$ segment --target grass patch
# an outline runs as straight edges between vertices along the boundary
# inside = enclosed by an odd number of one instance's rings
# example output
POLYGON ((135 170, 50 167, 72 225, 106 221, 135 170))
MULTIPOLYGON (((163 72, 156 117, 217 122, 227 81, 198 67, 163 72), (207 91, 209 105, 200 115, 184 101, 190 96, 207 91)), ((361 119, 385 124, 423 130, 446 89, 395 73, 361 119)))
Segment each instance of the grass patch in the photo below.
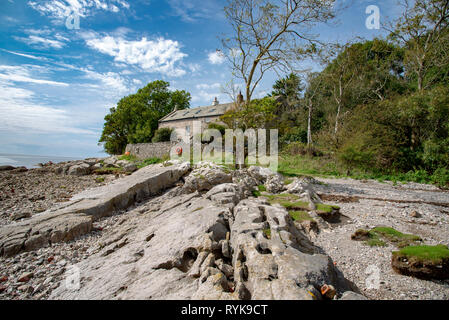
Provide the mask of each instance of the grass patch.
POLYGON ((257 187, 259 191, 264 192, 266 192, 267 191, 265 185, 260 185, 257 187))
POLYGON ((435 263, 440 263, 444 259, 449 259, 449 249, 447 246, 443 245, 430 246, 426 245, 422 245, 418 246, 408 246, 403 248, 399 251, 393 252, 394 255, 400 254, 409 258, 414 258, 420 261, 431 261, 435 263))
POLYGON ((271 229, 267 228, 269 229, 264 229, 263 232, 267 239, 271 239, 271 229))
POLYGON ((105 168, 97 169, 93 172, 98 175, 109 174, 116 174, 124 172, 122 168, 108 167, 110 168, 105 168))
POLYGON ((137 165, 137 166, 139 169, 150 165, 157 164, 163 162, 163 160, 159 158, 153 157, 154 158, 149 158, 144 160, 137 165))
POLYGON ((138 161, 137 157, 136 157, 132 155, 123 155, 119 157, 118 160, 124 160, 134 162, 138 161))
POLYGON ((97 183, 101 183, 105 181, 105 178, 103 177, 99 177, 95 178, 95 180, 97 183))
POLYGON ((330 205, 318 203, 319 204, 316 204, 317 211, 325 213, 330 213, 334 210, 338 210, 341 208, 339 207, 334 205, 330 205))
POLYGON ((386 246, 386 242, 389 242, 400 248, 406 247, 422 240, 419 236, 414 235, 410 234, 405 234, 398 231, 393 228, 387 227, 377 227, 368 231, 366 230, 357 230, 355 234, 352 237, 353 240, 360 240, 365 239, 365 243, 370 246, 386 246))
POLYGON ((401 183, 414 182, 428 184, 433 184, 445 189, 449 189, 449 169, 445 168, 440 168, 431 173, 424 170, 414 170, 407 172, 384 172, 366 169, 354 168, 350 170, 344 165, 333 159, 329 156, 314 157, 309 155, 289 155, 284 153, 279 156, 279 163, 278 172, 285 176, 292 177, 317 176, 320 177, 346 177, 361 180, 376 180, 380 182, 390 181, 396 184, 401 183))
POLYGON ((261 196, 261 192, 258 190, 252 190, 252 195, 257 198, 261 196))
POLYGON ((284 181, 284 185, 291 185, 289 184, 293 183, 294 179, 290 178, 286 178, 284 181))
POLYGON ((405 234, 398 231, 392 228, 386 227, 377 227, 371 230, 371 232, 377 234, 396 245, 400 248, 408 246, 416 242, 422 241, 422 239, 418 236, 410 234, 405 234))
POLYGON ((307 212, 303 211, 289 211, 289 215, 291 216, 294 221, 299 222, 308 221, 312 221, 314 220, 307 212))

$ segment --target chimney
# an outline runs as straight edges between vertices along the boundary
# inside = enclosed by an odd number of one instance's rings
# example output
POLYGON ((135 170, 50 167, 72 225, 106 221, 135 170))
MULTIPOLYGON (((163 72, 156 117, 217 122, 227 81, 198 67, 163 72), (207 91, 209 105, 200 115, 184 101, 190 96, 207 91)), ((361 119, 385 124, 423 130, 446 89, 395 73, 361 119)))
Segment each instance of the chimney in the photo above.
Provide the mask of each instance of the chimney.
POLYGON ((243 95, 242 95, 241 91, 240 91, 237 97, 237 104, 240 105, 243 103, 244 99, 243 95))
POLYGON ((218 99, 217 98, 216 96, 214 100, 212 103, 213 106, 217 106, 219 103, 218 99))

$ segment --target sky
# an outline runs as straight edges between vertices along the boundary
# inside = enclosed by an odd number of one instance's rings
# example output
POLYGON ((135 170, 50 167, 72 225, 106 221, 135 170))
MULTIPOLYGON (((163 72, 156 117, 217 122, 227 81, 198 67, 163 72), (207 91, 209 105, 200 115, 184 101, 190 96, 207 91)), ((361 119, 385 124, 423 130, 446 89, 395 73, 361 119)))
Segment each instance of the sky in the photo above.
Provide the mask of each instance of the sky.
MULTIPOLYGON (((98 145, 104 122, 104 117, 120 98, 135 92, 149 82, 161 79, 169 82, 172 90, 187 90, 192 95, 191 108, 210 104, 216 96, 221 103, 230 102, 230 98, 220 89, 232 79, 230 68, 216 50, 221 48, 219 37, 231 32, 223 11, 225 0, 0 0, 0 147, 3 153, 79 157, 95 157, 104 156, 102 147, 98 145)), ((365 22, 369 15, 365 9, 370 5, 376 5, 380 10, 381 23, 398 15, 401 11, 394 0, 338 0, 339 8, 344 8, 333 22, 315 26, 313 31, 322 41, 338 41, 343 42, 359 37, 369 39, 385 36, 383 29, 367 29, 365 22)), ((268 93, 279 75, 270 72, 258 86, 254 97, 261 97, 268 93)), ((309 62, 308 67, 319 68, 309 62)))

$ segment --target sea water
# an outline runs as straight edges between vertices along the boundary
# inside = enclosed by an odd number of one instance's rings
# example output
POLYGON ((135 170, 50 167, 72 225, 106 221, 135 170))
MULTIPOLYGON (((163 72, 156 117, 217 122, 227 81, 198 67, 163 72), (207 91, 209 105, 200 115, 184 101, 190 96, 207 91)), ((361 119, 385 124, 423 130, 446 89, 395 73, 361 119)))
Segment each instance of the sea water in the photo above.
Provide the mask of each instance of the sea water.
POLYGON ((19 167, 23 166, 29 169, 39 167, 38 163, 46 163, 50 161, 54 163, 70 161, 75 160, 80 160, 81 158, 64 157, 56 156, 47 156, 29 155, 7 154, 0 153, 0 165, 10 165, 15 167, 19 167))

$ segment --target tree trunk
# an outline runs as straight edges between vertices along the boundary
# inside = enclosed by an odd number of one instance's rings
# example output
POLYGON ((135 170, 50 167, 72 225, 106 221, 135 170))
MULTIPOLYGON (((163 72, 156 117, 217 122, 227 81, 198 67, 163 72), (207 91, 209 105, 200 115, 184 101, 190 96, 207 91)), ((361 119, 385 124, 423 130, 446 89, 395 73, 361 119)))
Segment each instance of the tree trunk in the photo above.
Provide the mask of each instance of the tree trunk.
POLYGON ((309 102, 308 119, 307 139, 307 143, 308 147, 311 147, 312 143, 313 143, 312 138, 311 122, 312 112, 312 102, 309 102))

